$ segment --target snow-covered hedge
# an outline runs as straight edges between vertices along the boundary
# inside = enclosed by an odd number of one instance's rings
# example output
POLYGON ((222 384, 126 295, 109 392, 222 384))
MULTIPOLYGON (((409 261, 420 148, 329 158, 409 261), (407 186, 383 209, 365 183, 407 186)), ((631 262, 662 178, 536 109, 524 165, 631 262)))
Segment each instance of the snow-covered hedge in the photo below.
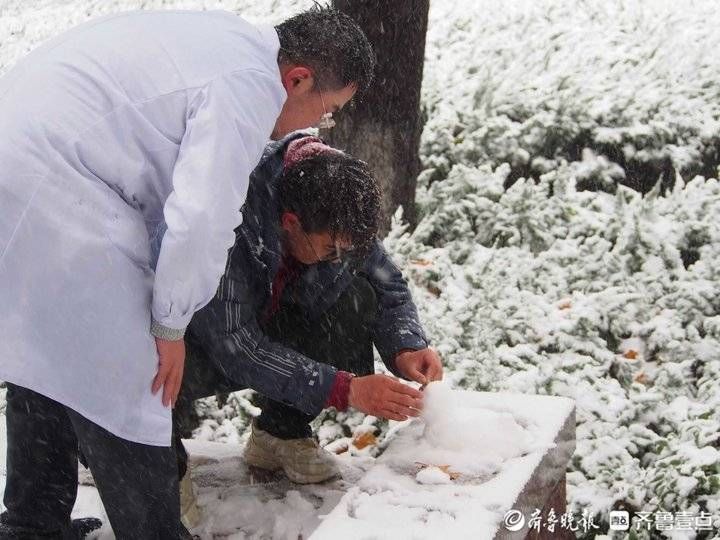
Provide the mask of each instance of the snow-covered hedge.
POLYGON ((578 513, 585 508, 606 524, 610 509, 720 514, 720 183, 693 177, 697 173, 716 179, 720 156, 719 55, 707 53, 720 45, 717 4, 708 0, 679 5, 665 0, 582 2, 570 0, 485 2, 432 3, 424 100, 428 115, 422 150, 425 167, 418 196, 421 223, 410 235, 398 221, 386 243, 407 269, 425 323, 457 386, 569 396, 577 399, 577 449, 568 478, 569 503, 578 513), (667 192, 660 196, 659 185, 644 197, 617 182, 648 190, 663 173, 667 192), (592 186, 615 194, 580 191, 592 186))
POLYGON ((720 49, 720 35, 715 30, 720 20, 716 3, 711 0, 679 3, 669 0, 609 0, 603 1, 535 0, 484 0, 475 2, 432 2, 424 99, 428 114, 423 150, 432 179, 444 178, 456 162, 470 165, 510 163, 512 178, 538 176, 556 167, 562 160, 575 161, 578 184, 612 190, 617 179, 648 190, 662 173, 672 185, 674 169, 685 175, 714 176, 720 149, 720 102, 717 97, 720 56, 711 52, 720 49))
POLYGON ((503 191, 509 167, 479 168, 455 165, 445 181, 434 183, 419 196, 425 217, 411 235, 398 223, 386 243, 406 269, 428 330, 446 362, 449 377, 461 388, 511 391, 567 396, 577 400, 577 449, 568 478, 568 495, 574 510, 590 509, 597 522, 607 522, 609 509, 681 512, 720 511, 720 251, 720 184, 715 180, 678 181, 674 190, 664 198, 654 191, 644 197, 623 187, 614 195, 576 190, 571 166, 564 166, 542 176, 540 183, 522 181, 503 191))

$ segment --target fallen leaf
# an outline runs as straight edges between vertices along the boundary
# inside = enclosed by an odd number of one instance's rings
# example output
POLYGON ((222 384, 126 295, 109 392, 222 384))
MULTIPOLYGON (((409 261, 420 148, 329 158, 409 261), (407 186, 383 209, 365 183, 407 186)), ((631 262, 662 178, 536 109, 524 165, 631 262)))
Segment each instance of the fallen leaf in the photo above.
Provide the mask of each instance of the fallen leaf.
POLYGON ((628 349, 623 355, 626 359, 633 360, 637 359, 638 355, 637 351, 632 349, 628 349))
POLYGON ((352 443, 357 449, 361 450, 366 447, 377 443, 377 439, 372 432, 365 432, 355 437, 352 443))
POLYGON ((425 288, 432 294, 436 297, 440 296, 442 291, 435 285, 431 284, 430 284, 425 288))

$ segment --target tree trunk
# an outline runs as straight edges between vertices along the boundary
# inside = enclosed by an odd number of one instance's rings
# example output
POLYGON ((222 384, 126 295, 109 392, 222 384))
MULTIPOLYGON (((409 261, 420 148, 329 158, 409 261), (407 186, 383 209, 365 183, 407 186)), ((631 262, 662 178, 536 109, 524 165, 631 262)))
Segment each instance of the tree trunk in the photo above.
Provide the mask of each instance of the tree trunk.
POLYGON ((381 0, 333 0, 333 6, 349 15, 362 27, 373 47, 378 61, 375 79, 368 93, 353 107, 338 114, 336 128, 320 133, 330 143, 366 161, 377 176, 383 189, 383 219, 380 230, 383 235, 387 233, 392 215, 399 205, 403 206, 405 219, 414 227, 417 218, 414 204, 417 176, 420 172, 419 145, 423 124, 420 108, 420 93, 422 81, 429 0, 403 0, 392 2, 381 0))

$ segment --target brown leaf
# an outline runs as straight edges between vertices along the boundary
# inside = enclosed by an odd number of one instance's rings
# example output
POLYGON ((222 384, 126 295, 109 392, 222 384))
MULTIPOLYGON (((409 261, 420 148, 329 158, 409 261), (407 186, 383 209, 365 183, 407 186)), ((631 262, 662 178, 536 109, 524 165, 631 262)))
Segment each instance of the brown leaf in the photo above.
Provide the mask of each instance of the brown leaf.
POLYGON ((451 480, 455 480, 460 477, 460 473, 454 472, 449 469, 449 465, 439 465, 438 468, 444 472, 449 476, 451 480))
POLYGON ((639 383, 645 385, 648 383, 648 379, 646 375, 643 371, 639 371, 634 375, 633 379, 634 381, 639 383))
POLYGON ((367 432, 356 436, 355 437, 352 443, 357 449, 362 449, 368 446, 377 444, 377 439, 372 432, 367 432))
POLYGON ((569 300, 564 300, 566 301, 562 301, 558 306, 559 309, 562 310, 566 310, 571 308, 572 306, 571 301, 569 300))
POLYGON ((411 264, 424 267, 429 266, 433 263, 430 263, 432 262, 425 259, 411 259, 410 262, 411 264))
POLYGON ((626 359, 633 360, 637 359, 638 355, 637 351, 632 349, 628 349, 623 355, 626 359))
POLYGON ((442 291, 435 285, 433 284, 428 284, 426 288, 432 294, 436 297, 440 296, 442 291))

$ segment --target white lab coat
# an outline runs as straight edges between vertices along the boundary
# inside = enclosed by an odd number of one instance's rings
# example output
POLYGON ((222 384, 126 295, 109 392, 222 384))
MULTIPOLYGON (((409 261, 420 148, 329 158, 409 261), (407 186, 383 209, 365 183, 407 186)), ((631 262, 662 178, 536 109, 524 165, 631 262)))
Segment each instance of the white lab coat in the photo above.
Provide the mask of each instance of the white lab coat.
POLYGON ((123 439, 153 445, 170 445, 170 411, 149 390, 158 366, 154 338, 150 335, 151 316, 163 326, 180 330, 214 295, 240 220, 250 173, 259 159, 286 98, 277 63, 279 41, 273 27, 255 27, 230 12, 131 12, 91 21, 43 45, 0 78, 0 378, 34 390, 64 404, 123 439), (150 239, 163 219, 168 224, 157 263, 150 258, 150 239))

